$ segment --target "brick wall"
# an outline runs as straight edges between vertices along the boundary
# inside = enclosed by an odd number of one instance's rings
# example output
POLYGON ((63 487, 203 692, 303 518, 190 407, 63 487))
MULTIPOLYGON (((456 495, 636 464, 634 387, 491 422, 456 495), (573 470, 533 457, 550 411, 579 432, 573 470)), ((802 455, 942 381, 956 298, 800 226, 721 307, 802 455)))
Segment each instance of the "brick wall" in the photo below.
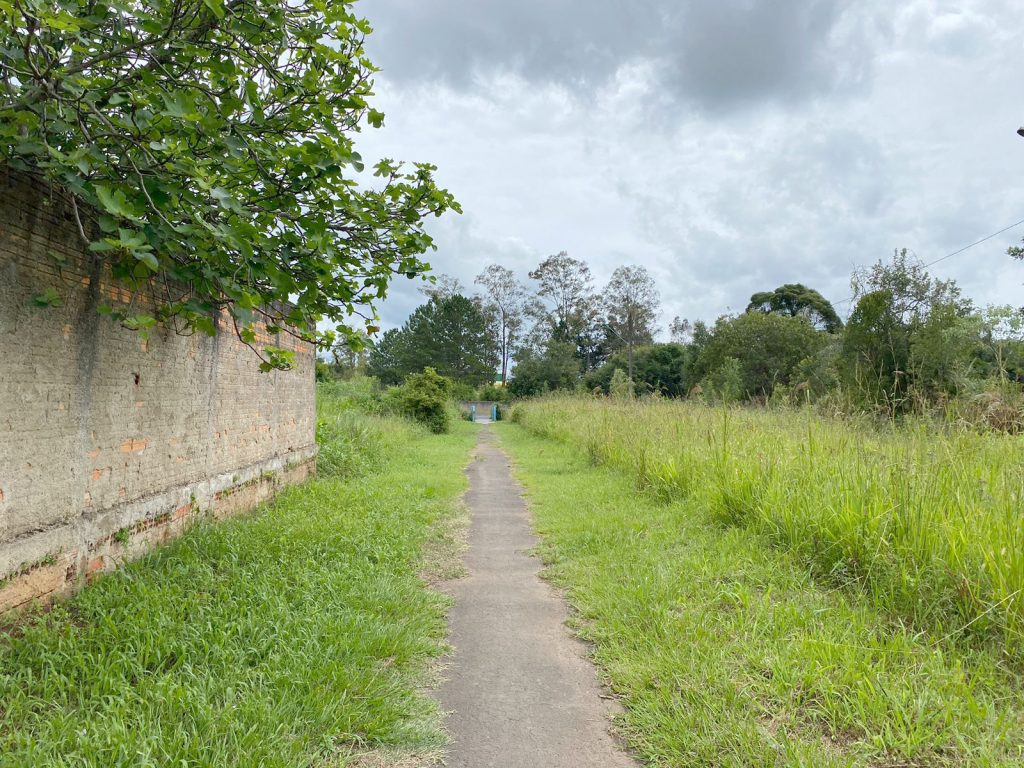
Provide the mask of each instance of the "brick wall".
MULTIPOLYGON (((259 373, 257 357, 226 328, 215 337, 176 334, 171 328, 157 328, 147 342, 96 311, 99 304, 129 301, 133 297, 106 277, 101 263, 84 250, 72 213, 55 192, 23 176, 0 171, 0 612, 75 587, 97 571, 106 570, 179 532, 200 515, 218 515, 249 508, 285 483, 306 477, 315 457, 314 360, 312 347, 285 334, 267 341, 297 351, 295 371, 259 373), (32 298, 56 287, 63 304, 58 307, 37 307, 32 298)), ((146 306, 144 291, 133 298, 137 306, 146 306)))

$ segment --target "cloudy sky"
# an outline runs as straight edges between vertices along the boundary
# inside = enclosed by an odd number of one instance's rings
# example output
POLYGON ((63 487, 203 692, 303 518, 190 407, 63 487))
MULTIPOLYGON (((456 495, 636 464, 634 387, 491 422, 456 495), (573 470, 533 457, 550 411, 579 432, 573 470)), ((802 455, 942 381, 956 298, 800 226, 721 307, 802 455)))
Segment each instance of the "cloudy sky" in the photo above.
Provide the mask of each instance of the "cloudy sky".
MULTIPOLYGON (((382 156, 435 163, 440 182, 454 192, 466 212, 444 218, 430 228, 440 249, 429 258, 435 269, 469 284, 488 263, 502 263, 522 276, 547 255, 563 250, 589 263, 600 286, 619 264, 642 264, 656 277, 663 299, 662 326, 674 316, 708 320, 744 308, 751 293, 789 282, 804 282, 831 298, 845 316, 851 270, 907 247, 928 263, 1024 218, 1024 139, 1015 134, 1024 121, 1024 18, 1017 0, 389 0, 361 0, 357 9, 376 27, 367 49, 379 67, 376 106, 387 113, 385 129, 365 132, 358 145, 367 161, 382 156)), ((1005 256, 1006 247, 1024 238, 1024 224, 936 265, 933 274, 956 278, 976 302, 1024 304, 1024 265, 1005 256)), ((413 283, 401 281, 380 309, 385 328, 400 323, 421 299, 413 283)))

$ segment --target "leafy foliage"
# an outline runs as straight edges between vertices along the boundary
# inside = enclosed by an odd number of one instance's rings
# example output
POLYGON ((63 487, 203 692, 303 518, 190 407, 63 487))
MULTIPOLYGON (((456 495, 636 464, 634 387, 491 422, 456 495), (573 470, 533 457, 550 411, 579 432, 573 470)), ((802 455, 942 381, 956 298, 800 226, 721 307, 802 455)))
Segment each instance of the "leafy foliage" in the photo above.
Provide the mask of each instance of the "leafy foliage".
POLYGON ((475 280, 476 284, 481 285, 485 291, 481 305, 494 341, 495 350, 499 359, 501 384, 507 383, 509 364, 522 343, 526 313, 527 295, 525 287, 520 284, 511 270, 496 264, 491 264, 475 280))
POLYGON ((537 282, 536 300, 527 306, 537 322, 533 334, 533 344, 535 353, 551 341, 573 344, 585 370, 590 370, 599 364, 604 354, 604 335, 601 330, 601 301, 594 291, 590 268, 584 261, 571 257, 564 250, 543 260, 537 268, 529 273, 530 278, 537 282))
POLYGON ((397 394, 403 413, 426 426, 433 432, 439 434, 447 432, 450 428, 451 420, 448 406, 451 393, 451 382, 439 374, 432 368, 428 367, 421 373, 410 375, 397 394))
MULTIPOLYGON (((1004 306, 976 311, 954 282, 931 278, 925 267, 902 251, 854 274, 855 305, 846 327, 821 293, 798 283, 786 284, 773 291, 755 294, 745 314, 722 317, 713 325, 676 316, 669 325, 671 344, 654 343, 659 294, 650 276, 641 267, 620 266, 603 292, 595 292, 588 264, 563 252, 546 258, 531 272, 532 290, 520 284, 511 270, 492 264, 476 281, 485 290, 468 302, 480 309, 491 338, 492 355, 511 380, 500 392, 518 399, 556 390, 598 390, 609 394, 615 371, 622 370, 640 396, 656 393, 674 398, 694 394, 715 402, 758 401, 774 405, 814 404, 829 413, 868 412, 886 416, 929 412, 964 423, 1009 430, 1024 429, 1024 313, 1004 306), (511 350, 515 364, 510 373, 506 357, 511 350)), ((387 383, 398 384, 404 376, 431 364, 457 378, 462 399, 477 397, 476 382, 463 378, 447 363, 455 354, 447 345, 460 335, 435 328, 413 340, 408 327, 387 333, 374 351, 373 372, 387 383)), ((443 276, 427 291, 438 305, 459 296, 459 282, 443 276)), ((409 324, 421 323, 425 308, 419 308, 409 324)))
POLYGON ((634 377, 634 350, 637 345, 653 343, 654 325, 657 318, 660 297, 652 278, 645 268, 638 266, 624 266, 616 269, 605 291, 604 300, 606 311, 609 349, 626 348, 628 361, 627 372, 630 379, 634 377))
POLYGON ((911 407, 911 395, 953 390, 955 373, 970 365, 972 354, 978 346, 980 328, 971 328, 972 303, 962 298, 956 283, 932 278, 921 264, 911 259, 905 251, 896 254, 890 263, 879 262, 855 275, 854 286, 860 296, 848 322, 843 341, 844 376, 850 387, 868 401, 882 405, 891 414, 911 407))
POLYGON ((827 335, 814 329, 806 318, 754 312, 719 319, 705 348, 701 351, 697 366, 700 377, 716 372, 731 359, 737 361, 740 374, 740 392, 743 397, 770 396, 776 385, 789 383, 795 368, 803 359, 815 353, 825 342, 827 335))
POLYGON ((701 384, 701 393, 708 402, 725 404, 738 402, 744 394, 744 376, 743 363, 735 357, 730 356, 725 358, 712 370, 708 374, 701 384))
MULTIPOLYGON (((657 393, 671 397, 679 397, 685 395, 687 389, 686 366, 690 354, 684 345, 676 343, 669 343, 637 347, 634 356, 634 381, 637 391, 642 394, 657 393)), ((616 353, 599 369, 587 375, 585 381, 589 389, 599 388, 609 393, 612 378, 617 370, 628 371, 628 353, 624 350, 616 353)))
POLYGON ((840 331, 843 325, 832 304, 817 291, 801 284, 785 284, 773 291, 754 293, 746 310, 787 315, 793 317, 805 317, 817 328, 832 333, 840 331))
POLYGON ((630 400, 634 398, 636 394, 634 382, 622 369, 616 368, 612 376, 609 385, 609 394, 612 398, 620 400, 630 400))
POLYGON ((581 363, 576 354, 576 348, 572 343, 553 340, 546 345, 542 352, 536 352, 530 349, 523 350, 517 358, 514 375, 508 387, 512 395, 518 397, 526 397, 560 389, 572 389, 579 382, 581 371, 581 363))
POLYGON ((1024 247, 1020 246, 1010 246, 1007 250, 1007 254, 1013 258, 1020 260, 1024 260, 1024 247))
POLYGON ((476 303, 459 294, 445 298, 435 297, 416 309, 401 329, 387 331, 371 353, 368 365, 370 373, 380 378, 383 383, 396 384, 408 375, 420 372, 429 366, 435 368, 440 374, 456 381, 474 386, 493 382, 496 359, 485 317, 476 303))
MULTIPOLYGON (((435 185, 430 164, 407 168, 386 158, 374 166, 374 186, 360 189, 354 177, 365 169, 352 139, 365 123, 380 128, 385 117, 369 105, 374 69, 362 45, 372 27, 353 13, 354 0, 123 0, 101 3, 72 0, 21 0, 0 5, 0 150, 9 167, 37 173, 66 194, 83 241, 131 289, 157 282, 160 297, 155 318, 124 306, 107 309, 129 327, 142 328, 167 320, 213 335, 216 311, 228 310, 243 341, 255 343, 255 322, 264 320, 273 332, 286 328, 308 339, 321 338, 315 323, 326 317, 348 334, 352 315, 361 315, 372 329, 372 301, 383 298, 394 275, 417 276, 429 267, 420 257, 433 246, 422 219, 459 208, 451 194, 435 185)), ((266 366, 288 366, 287 352, 268 348, 266 366)))

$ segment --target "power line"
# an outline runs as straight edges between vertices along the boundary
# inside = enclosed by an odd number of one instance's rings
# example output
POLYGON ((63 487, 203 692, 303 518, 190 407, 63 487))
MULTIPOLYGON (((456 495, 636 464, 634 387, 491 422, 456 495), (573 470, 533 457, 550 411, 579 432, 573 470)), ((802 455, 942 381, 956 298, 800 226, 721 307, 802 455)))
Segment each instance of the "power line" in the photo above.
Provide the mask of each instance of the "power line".
MULTIPOLYGON (((1024 219, 1022 219, 1002 229, 946 255, 924 265, 925 269, 931 267, 941 262, 951 258, 1014 228, 1024 224, 1024 219)), ((853 300, 856 296, 851 296, 840 301, 834 302, 834 305, 839 305, 847 303, 853 300)))
POLYGON ((934 265, 965 251, 973 247, 989 240, 1024 223, 1024 219, 1021 220, 983 238, 962 248, 925 265, 926 268, 934 265))

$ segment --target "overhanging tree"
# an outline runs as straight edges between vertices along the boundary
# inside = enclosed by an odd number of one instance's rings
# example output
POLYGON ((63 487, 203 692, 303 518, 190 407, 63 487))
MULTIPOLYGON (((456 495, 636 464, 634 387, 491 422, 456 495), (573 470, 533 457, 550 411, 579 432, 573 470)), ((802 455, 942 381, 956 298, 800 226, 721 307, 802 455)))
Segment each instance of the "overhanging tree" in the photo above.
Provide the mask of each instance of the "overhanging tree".
MULTIPOLYGON (((369 106, 374 71, 362 45, 371 25, 353 13, 354 0, 18 0, 0 4, 0 150, 8 167, 39 174, 67 197, 82 241, 108 265, 114 277, 135 291, 156 284, 158 300, 153 315, 123 305, 104 308, 127 326, 141 330, 169 320, 180 328, 215 333, 218 312, 227 310, 241 339, 254 346, 256 322, 312 340, 325 340, 315 325, 326 317, 351 335, 354 316, 374 331, 373 301, 383 298, 394 275, 417 276, 430 267, 420 257, 433 246, 422 220, 459 207, 450 194, 433 182, 433 166, 420 163, 410 168, 384 158, 372 168, 376 181, 362 189, 353 177, 364 169, 352 139, 365 123, 380 128, 385 116, 369 106)), ((289 353, 271 346, 263 348, 264 368, 288 366, 289 353)))

